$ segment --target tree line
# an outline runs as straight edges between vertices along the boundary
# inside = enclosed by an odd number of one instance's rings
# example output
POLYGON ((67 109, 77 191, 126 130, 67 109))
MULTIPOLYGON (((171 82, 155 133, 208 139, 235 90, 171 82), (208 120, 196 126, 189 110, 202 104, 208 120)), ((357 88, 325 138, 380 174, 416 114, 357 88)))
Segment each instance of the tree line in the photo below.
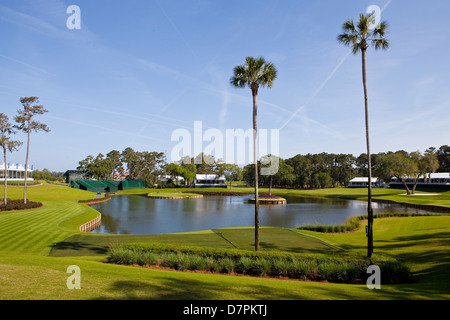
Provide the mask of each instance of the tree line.
POLYGON ((84 159, 80 161, 77 170, 82 170, 87 172, 88 176, 92 177, 98 180, 108 180, 114 178, 118 179, 139 180, 143 180, 148 188, 163 184, 158 178, 160 176, 169 176, 169 183, 164 186, 174 186, 177 177, 183 177, 185 186, 191 186, 194 182, 197 174, 216 174, 218 177, 225 176, 229 182, 242 179, 242 168, 235 164, 227 164, 220 160, 217 160, 212 156, 201 153, 195 157, 185 157, 176 162, 167 163, 165 154, 161 152, 135 151, 132 147, 128 147, 121 152, 117 150, 113 150, 104 155, 100 153, 96 156, 89 155, 84 159))
MULTIPOLYGON (((286 159, 277 158, 279 171, 272 175, 260 175, 259 186, 291 188, 327 188, 347 185, 351 179, 358 176, 363 177, 368 177, 368 167, 367 154, 363 153, 356 157, 351 154, 324 153, 299 155, 286 159)), ((447 144, 437 148, 431 147, 422 152, 418 151, 408 152, 403 150, 383 152, 371 155, 371 166, 373 174, 388 183, 394 176, 402 182, 408 194, 413 193, 420 176, 436 172, 450 172, 450 148, 447 144), (411 189, 405 184, 408 179, 414 179, 415 186, 411 189)), ((254 165, 250 164, 244 167, 243 179, 249 185, 254 185, 254 165)), ((258 163, 260 167, 267 167, 276 157, 268 161, 267 156, 262 158, 258 163)))
MULTIPOLYGON (((157 176, 169 176, 169 180, 176 181, 176 177, 184 177, 184 186, 190 186, 194 183, 196 174, 213 174, 226 177, 228 182, 244 180, 248 186, 254 186, 254 164, 248 164, 242 168, 236 164, 227 164, 211 155, 207 155, 202 153, 193 158, 187 156, 176 162, 168 163, 163 152, 136 151, 129 147, 122 151, 113 150, 104 155, 100 153, 96 156, 89 155, 79 162, 78 170, 86 170, 89 176, 99 180, 108 180, 115 176, 120 179, 143 180, 148 187, 153 187, 157 184, 162 185, 157 176)), ((350 154, 323 153, 299 155, 290 158, 284 159, 270 155, 262 156, 258 162, 260 178, 257 184, 261 187, 276 187, 305 189, 347 186, 351 179, 358 176, 367 177, 367 156, 364 152, 358 156, 350 154), (277 161, 276 169, 270 175, 261 175, 261 169, 270 167, 273 161, 277 161)), ((371 155, 372 160, 371 164, 374 175, 388 182, 393 176, 402 181, 412 177, 418 181, 419 176, 435 172, 450 172, 450 146, 444 145, 438 148, 431 147, 422 152, 418 151, 408 152, 403 150, 384 152, 371 155)), ((407 192, 413 193, 416 188, 410 189, 405 185, 407 192)))

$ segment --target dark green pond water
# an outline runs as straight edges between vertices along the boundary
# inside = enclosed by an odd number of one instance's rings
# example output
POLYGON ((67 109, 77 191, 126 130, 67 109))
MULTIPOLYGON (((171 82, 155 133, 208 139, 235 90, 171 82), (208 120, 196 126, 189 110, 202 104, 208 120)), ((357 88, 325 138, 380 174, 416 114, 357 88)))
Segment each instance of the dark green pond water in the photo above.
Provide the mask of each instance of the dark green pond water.
MULTIPOLYGON (((198 231, 219 228, 247 226, 254 226, 254 204, 248 203, 248 199, 253 196, 207 196, 195 199, 152 199, 144 196, 132 195, 130 196, 114 196, 109 202, 91 206, 102 214, 101 225, 94 233, 120 234, 154 234, 198 231)), ((367 214, 367 202, 352 200, 326 199, 293 197, 288 199, 288 203, 284 205, 260 205, 260 226, 267 226, 293 228, 301 225, 316 224, 334 225, 344 223, 349 217, 367 214)), ((397 212, 424 213, 425 211, 396 205, 373 203, 374 213, 387 212, 397 212)))

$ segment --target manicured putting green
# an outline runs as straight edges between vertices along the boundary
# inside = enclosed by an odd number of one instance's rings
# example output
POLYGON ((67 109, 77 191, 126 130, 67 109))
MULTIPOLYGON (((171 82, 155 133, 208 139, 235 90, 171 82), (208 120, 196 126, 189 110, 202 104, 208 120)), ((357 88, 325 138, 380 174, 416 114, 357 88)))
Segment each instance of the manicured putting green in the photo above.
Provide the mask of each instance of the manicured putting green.
MULTIPOLYGON (((332 246, 316 238, 304 235, 296 232, 290 229, 270 227, 262 227, 260 230, 260 245, 262 250, 276 250, 303 253, 333 253, 341 250, 336 247, 332 246)), ((242 249, 254 250, 254 228, 226 228, 224 229, 213 229, 215 233, 231 243, 235 247, 242 249)))
MULTIPOLYGON (((78 234, 74 235, 55 245, 50 254, 52 256, 72 256, 95 255, 107 255, 110 245, 113 245, 132 242, 151 242, 155 241, 160 242, 186 245, 214 247, 234 248, 254 250, 254 228, 247 228, 216 229, 211 231, 171 234, 145 235, 118 235, 78 234)), ((277 250, 308 253, 335 253, 341 250, 332 246, 316 238, 300 234, 289 229, 263 227, 260 228, 261 240, 260 244, 262 250, 277 250)))

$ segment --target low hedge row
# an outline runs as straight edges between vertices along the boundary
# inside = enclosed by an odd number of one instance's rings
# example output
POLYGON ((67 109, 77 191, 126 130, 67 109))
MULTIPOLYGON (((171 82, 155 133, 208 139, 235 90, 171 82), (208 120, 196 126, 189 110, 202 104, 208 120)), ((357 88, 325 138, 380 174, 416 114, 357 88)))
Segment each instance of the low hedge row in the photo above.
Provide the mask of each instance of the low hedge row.
POLYGON ((36 202, 27 200, 27 203, 25 204, 23 199, 13 200, 9 200, 8 198, 6 206, 3 202, 0 206, 0 211, 22 210, 41 207, 43 204, 40 202, 36 202))
POLYGON ((366 258, 355 256, 304 254, 276 251, 254 251, 235 249, 183 246, 177 246, 172 244, 154 243, 130 243, 110 248, 109 262, 119 264, 148 266, 157 265, 178 270, 201 270, 213 272, 244 274, 258 276, 278 276, 305 280, 353 283, 365 281, 367 277, 367 269, 369 265, 378 265, 381 270, 382 283, 395 283, 406 282, 410 280, 410 269, 394 259, 383 257, 366 258))
MULTIPOLYGON (((357 216, 347 219, 346 223, 341 225, 306 225, 297 227, 297 229, 302 230, 306 230, 320 232, 325 233, 348 232, 356 230, 359 226, 359 221, 367 219, 368 217, 366 214, 361 216, 357 216)), ((380 213, 380 214, 374 214, 374 218, 395 217, 402 217, 423 216, 431 216, 434 214, 428 213, 423 214, 419 213, 380 213)))

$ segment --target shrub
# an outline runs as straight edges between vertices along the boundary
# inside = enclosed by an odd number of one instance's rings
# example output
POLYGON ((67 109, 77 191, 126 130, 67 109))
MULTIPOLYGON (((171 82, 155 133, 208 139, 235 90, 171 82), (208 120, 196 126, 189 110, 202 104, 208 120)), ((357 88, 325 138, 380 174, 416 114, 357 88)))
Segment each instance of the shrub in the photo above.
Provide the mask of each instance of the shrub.
POLYGON ((24 199, 13 200, 9 200, 8 198, 6 206, 3 202, 0 206, 0 211, 22 210, 41 207, 43 204, 40 202, 31 201, 27 199, 27 203, 25 204, 23 200, 24 199))
POLYGON ((190 257, 187 255, 178 253, 177 255, 176 253, 176 258, 174 262, 175 264, 172 268, 183 271, 184 270, 190 270, 191 262, 190 257))
POLYGON ((160 262, 161 266, 170 268, 178 270, 178 255, 174 253, 165 253, 167 254, 162 254, 160 257, 160 262))
POLYGON ((400 283, 407 282, 411 281, 411 275, 409 267, 402 264, 396 263, 393 261, 385 261, 379 265, 381 272, 381 283, 400 283))
POLYGON ((251 268, 252 274, 259 276, 263 276, 270 275, 272 270, 272 261, 268 259, 264 259, 258 258, 253 260, 252 266, 251 268))
POLYGON ((292 263, 292 269, 290 270, 289 277, 294 278, 308 280, 306 279, 313 280, 314 280, 314 270, 316 270, 318 266, 316 262, 314 261, 294 260, 292 263))
POLYGON ((118 246, 120 247, 114 247, 110 249, 110 254, 108 258, 108 262, 113 262, 119 264, 127 265, 136 264, 137 262, 137 256, 138 256, 137 252, 118 246))
POLYGON ((232 259, 228 258, 223 258, 218 260, 217 259, 215 271, 222 273, 233 273, 235 270, 235 263, 232 259))
POLYGON ((256 251, 233 249, 181 246, 176 246, 172 244, 154 243, 130 243, 111 248, 108 261, 120 264, 159 265, 178 270, 203 270, 222 273, 236 273, 259 276, 265 275, 314 280, 326 280, 332 282, 347 282, 364 281, 368 276, 366 272, 369 265, 377 265, 381 268, 382 283, 399 283, 411 280, 409 268, 394 259, 381 256, 373 257, 369 259, 363 256, 349 255, 332 255, 292 253, 280 251, 256 251))
POLYGON ((291 271, 294 269, 292 261, 287 260, 283 259, 277 259, 273 261, 273 271, 275 275, 287 277, 294 272, 291 271))
POLYGON ((351 282, 355 280, 358 273, 357 266, 351 264, 346 262, 342 263, 334 262, 330 262, 328 263, 320 264, 317 269, 319 274, 323 280, 326 280, 332 282, 351 282))
POLYGON ((153 265, 157 265, 158 263, 159 258, 157 254, 152 252, 144 252, 138 256, 141 258, 138 260, 138 264, 141 265, 145 265, 149 266, 153 265))
POLYGON ((206 270, 208 269, 207 258, 201 257, 202 256, 192 255, 194 256, 189 256, 189 270, 206 270))
POLYGON ((244 256, 237 261, 235 268, 237 273, 248 274, 252 274, 252 269, 251 271, 252 263, 252 259, 248 257, 244 256))
POLYGON ((206 263, 205 269, 206 271, 215 272, 220 272, 218 268, 218 265, 216 261, 210 258, 206 258, 205 261, 205 265, 206 263))

